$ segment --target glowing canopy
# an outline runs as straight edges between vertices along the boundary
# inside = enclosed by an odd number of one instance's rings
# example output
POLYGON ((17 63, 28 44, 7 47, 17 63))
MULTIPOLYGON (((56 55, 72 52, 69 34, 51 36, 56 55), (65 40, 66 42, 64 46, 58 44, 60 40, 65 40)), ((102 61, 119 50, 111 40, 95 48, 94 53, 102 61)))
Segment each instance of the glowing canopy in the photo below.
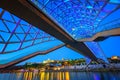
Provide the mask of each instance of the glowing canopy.
MULTIPOLYGON (((117 15, 120 15, 120 4, 119 6, 120 1, 108 0, 61 0, 28 0, 32 5, 42 11, 55 22, 72 37, 76 40, 78 40, 91 37, 95 34, 99 32, 100 32, 113 29, 116 28, 120 28, 120 16, 117 15)), ((13 61, 20 59, 24 57, 32 54, 36 52, 42 52, 48 50, 52 48, 60 45, 65 43, 58 40, 52 36, 46 33, 32 25, 23 20, 8 12, 0 8, 0 64, 6 64, 13 61)), ((107 60, 101 55, 104 53, 97 44, 99 43, 91 42, 85 42, 85 43, 90 50, 99 58, 104 58, 102 59, 107 60)))
POLYGON ((58 24, 76 40, 85 38, 89 38, 93 36, 95 34, 102 31, 120 27, 115 24, 120 24, 120 16, 116 16, 119 15, 120 15, 120 4, 119 6, 120 1, 118 0, 109 0, 111 1, 105 0, 28 0, 34 5, 45 13, 58 24), (108 16, 112 14, 114 15, 110 16, 112 21, 114 20, 114 22, 110 23, 110 22, 105 24, 99 25, 106 17, 110 17, 108 16), (116 19, 112 19, 112 17, 117 17, 116 19), (116 4, 117 3, 119 4, 116 4))

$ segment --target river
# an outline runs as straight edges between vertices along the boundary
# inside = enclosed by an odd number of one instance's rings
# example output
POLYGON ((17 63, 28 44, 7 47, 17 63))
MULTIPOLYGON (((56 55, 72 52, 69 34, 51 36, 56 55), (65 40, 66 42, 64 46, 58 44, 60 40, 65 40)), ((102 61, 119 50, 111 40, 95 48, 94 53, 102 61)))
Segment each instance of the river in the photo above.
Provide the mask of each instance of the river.
POLYGON ((120 72, 70 72, 67 71, 63 72, 19 72, 15 73, 17 72, 5 73, 0 73, 0 80, 120 80, 120 72))

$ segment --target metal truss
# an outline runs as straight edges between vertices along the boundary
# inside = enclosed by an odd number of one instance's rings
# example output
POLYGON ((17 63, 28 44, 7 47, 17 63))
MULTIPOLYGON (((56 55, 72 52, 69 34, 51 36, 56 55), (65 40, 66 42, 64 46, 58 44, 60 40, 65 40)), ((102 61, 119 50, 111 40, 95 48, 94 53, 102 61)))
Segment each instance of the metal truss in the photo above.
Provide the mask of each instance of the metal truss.
MULTIPOLYGON (((102 27, 98 25, 107 17, 111 14, 119 9, 120 9, 120 7, 119 3, 117 4, 114 3, 116 2, 109 0, 111 1, 107 0, 48 0, 50 1, 42 0, 27 0, 29 1, 36 6, 36 7, 44 12, 56 22, 69 34, 76 40, 81 39, 88 38, 92 37, 92 36, 100 31, 101 31, 105 30, 100 28, 102 27)), ((108 28, 111 29, 111 27, 108 28)), ((116 28, 115 26, 114 28, 116 28)))
POLYGON ((26 22, 17 17, 10 13, 0 8, 0 54, 8 53, 13 52, 27 48, 35 45, 40 44, 44 42, 53 41, 51 40, 56 40, 56 39, 48 34, 26 22))

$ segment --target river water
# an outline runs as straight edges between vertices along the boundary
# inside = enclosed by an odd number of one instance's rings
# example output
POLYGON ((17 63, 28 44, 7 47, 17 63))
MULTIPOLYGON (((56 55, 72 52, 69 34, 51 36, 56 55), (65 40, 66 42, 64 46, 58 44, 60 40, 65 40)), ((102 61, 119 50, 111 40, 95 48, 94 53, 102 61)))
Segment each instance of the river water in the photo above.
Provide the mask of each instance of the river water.
POLYGON ((0 73, 0 80, 120 80, 120 72, 38 72, 40 73, 36 72, 18 72, 20 73, 16 72, 18 73, 13 72, 15 73, 11 72, 13 73, 0 73))

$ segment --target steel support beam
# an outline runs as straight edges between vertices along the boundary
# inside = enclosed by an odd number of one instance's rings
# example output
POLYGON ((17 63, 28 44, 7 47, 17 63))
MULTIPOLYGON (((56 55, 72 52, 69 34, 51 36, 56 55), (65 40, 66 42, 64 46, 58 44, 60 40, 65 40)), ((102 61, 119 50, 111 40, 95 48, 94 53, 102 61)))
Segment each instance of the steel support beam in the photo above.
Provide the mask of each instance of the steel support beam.
POLYGON ((105 31, 101 32, 100 32, 96 34, 92 37, 90 38, 80 39, 78 40, 79 42, 84 41, 102 41, 112 36, 120 36, 120 28, 116 28, 114 29, 105 31))
POLYGON ((9 67, 13 65, 17 64, 28 59, 38 55, 44 55, 55 50, 60 48, 66 45, 62 44, 58 46, 57 46, 45 51, 41 52, 37 52, 32 54, 19 59, 11 62, 7 64, 0 65, 0 69, 9 67))

